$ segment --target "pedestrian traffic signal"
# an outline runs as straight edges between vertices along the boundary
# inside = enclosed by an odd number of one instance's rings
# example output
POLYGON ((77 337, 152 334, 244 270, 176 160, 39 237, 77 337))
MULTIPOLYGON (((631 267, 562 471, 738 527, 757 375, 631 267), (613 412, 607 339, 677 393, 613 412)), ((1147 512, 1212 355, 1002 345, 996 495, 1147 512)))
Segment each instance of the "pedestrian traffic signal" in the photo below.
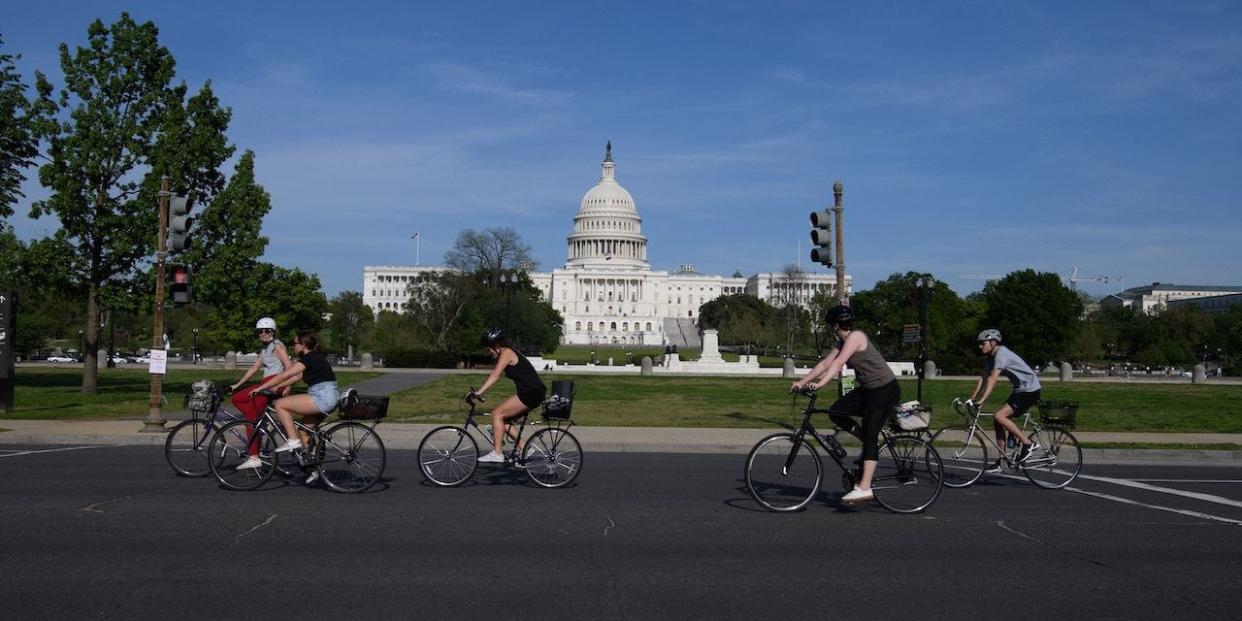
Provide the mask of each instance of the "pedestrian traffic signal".
POLYGON ((811 234, 811 239, 813 246, 811 252, 811 261, 831 268, 833 264, 831 232, 832 213, 828 210, 823 210, 810 213, 810 220, 812 225, 811 234))
POLYGON ((190 271, 188 266, 184 265, 175 264, 169 266, 171 279, 170 288, 171 300, 175 306, 183 306, 191 302, 192 286, 190 280, 190 271))
POLYGON ((168 251, 174 253, 188 250, 190 246, 190 240, 188 236, 188 231, 194 220, 188 216, 192 204, 188 197, 179 195, 170 196, 169 207, 168 232, 167 245, 168 251))

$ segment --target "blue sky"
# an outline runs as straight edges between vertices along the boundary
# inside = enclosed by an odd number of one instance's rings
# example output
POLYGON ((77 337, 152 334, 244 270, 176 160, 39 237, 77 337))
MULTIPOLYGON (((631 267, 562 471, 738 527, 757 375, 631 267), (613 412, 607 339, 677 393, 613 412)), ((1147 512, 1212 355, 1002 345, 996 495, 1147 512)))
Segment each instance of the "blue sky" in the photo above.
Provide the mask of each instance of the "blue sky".
MULTIPOLYGON (((598 181, 605 141, 613 141, 618 180, 634 195, 656 270, 693 262, 702 273, 777 271, 809 252, 807 214, 831 204, 833 180, 845 183, 847 269, 860 289, 907 269, 931 272, 962 294, 981 288, 985 278, 1024 268, 1113 277, 1110 283, 1085 281, 1078 286, 1096 295, 1153 282, 1242 285, 1242 228, 1238 220, 1242 173, 1242 4, 1226 0, 1155 2, 475 2, 435 3, 51 2, 11 4, 0 11, 0 34, 29 82, 36 67, 59 80, 56 44, 83 45, 90 20, 114 21, 123 10, 156 24, 192 90, 208 79, 234 115, 229 135, 238 148, 256 151, 258 179, 272 194, 274 208, 265 223, 269 261, 318 273, 328 294, 360 289, 362 266, 414 263, 413 232, 421 232, 421 263, 437 265, 461 229, 512 225, 530 245, 543 270, 562 266, 566 242, 581 196, 598 181)), ((45 234, 55 221, 11 220, 23 238, 45 234)), ((30 182, 28 198, 44 194, 30 182)))

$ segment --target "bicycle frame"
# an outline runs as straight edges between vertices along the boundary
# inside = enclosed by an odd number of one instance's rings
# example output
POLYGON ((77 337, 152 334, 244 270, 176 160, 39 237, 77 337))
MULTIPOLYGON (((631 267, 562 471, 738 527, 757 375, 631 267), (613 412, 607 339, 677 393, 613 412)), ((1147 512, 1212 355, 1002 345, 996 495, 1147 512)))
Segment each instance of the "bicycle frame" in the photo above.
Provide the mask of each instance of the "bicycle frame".
MULTIPOLYGON (((199 450, 208 442, 217 425, 222 426, 226 423, 245 419, 241 415, 223 407, 224 393, 220 391, 214 391, 215 405, 210 413, 211 417, 201 419, 206 422, 203 428, 203 435, 195 441, 194 449, 199 450)), ((199 420, 198 411, 191 409, 191 420, 199 420)))
MULTIPOLYGON (((811 421, 813 415, 819 413, 829 415, 833 413, 845 415, 851 415, 847 412, 835 411, 830 408, 814 408, 818 395, 812 391, 809 395, 808 405, 804 408, 802 422, 796 433, 796 439, 785 466, 786 473, 799 450, 802 442, 806 442, 805 436, 809 433, 828 456, 832 458, 843 471, 853 472, 853 467, 847 467, 845 462, 837 455, 835 450, 826 444, 814 425, 811 421)), ((882 426, 877 444, 882 447, 889 442, 891 438, 897 435, 882 426)), ((923 431, 918 432, 911 432, 907 435, 923 435, 923 431)), ((840 429, 834 427, 834 437, 840 429)))
MULTIPOLYGON (((967 420, 967 434, 978 434, 989 442, 997 451, 999 457, 1012 468, 1021 467, 1016 458, 1022 445, 1019 441, 1014 449, 1002 448, 995 438, 993 434, 985 433, 979 421, 986 413, 990 418, 993 413, 983 412, 980 408, 975 408, 973 415, 968 412, 963 402, 959 398, 953 400, 953 408, 967 420)), ((1024 413, 1020 428, 1024 436, 1028 436, 1032 433, 1042 434, 1044 429, 1036 420, 1032 418, 1030 410, 1024 413)), ((1030 460, 1032 464, 1048 465, 1051 459, 1051 465, 1056 465, 1056 456, 1051 456, 1030 460)))

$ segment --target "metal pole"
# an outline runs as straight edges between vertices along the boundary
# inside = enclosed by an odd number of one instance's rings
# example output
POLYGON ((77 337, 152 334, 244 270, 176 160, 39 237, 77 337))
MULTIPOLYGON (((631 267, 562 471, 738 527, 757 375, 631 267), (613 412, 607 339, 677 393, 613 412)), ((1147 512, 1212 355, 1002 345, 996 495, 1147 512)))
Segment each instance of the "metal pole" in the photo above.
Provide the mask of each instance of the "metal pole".
POLYGON ((834 196, 834 202, 836 254, 835 266, 836 270, 836 296, 839 301, 844 301, 846 296, 844 246, 843 241, 843 184, 838 180, 833 184, 834 196))
MULTIPOLYGON (((164 333, 163 317, 167 226, 168 218, 168 204, 171 194, 168 189, 168 178, 165 174, 161 180, 161 189, 159 193, 158 209, 157 262, 154 305, 154 321, 152 349, 163 348, 162 338, 164 333)), ((161 433, 165 431, 166 420, 161 409, 161 391, 162 375, 152 373, 151 378, 151 393, 148 412, 141 432, 161 433)))

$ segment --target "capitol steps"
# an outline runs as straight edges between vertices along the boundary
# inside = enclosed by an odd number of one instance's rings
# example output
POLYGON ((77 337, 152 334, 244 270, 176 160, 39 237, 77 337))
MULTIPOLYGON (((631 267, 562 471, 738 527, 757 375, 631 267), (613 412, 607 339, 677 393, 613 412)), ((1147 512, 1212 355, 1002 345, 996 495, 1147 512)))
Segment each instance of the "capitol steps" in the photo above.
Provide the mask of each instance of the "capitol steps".
POLYGON ((702 347, 702 343, 698 329, 693 320, 689 318, 663 318, 664 332, 669 345, 675 346, 679 349, 698 349, 702 347))

